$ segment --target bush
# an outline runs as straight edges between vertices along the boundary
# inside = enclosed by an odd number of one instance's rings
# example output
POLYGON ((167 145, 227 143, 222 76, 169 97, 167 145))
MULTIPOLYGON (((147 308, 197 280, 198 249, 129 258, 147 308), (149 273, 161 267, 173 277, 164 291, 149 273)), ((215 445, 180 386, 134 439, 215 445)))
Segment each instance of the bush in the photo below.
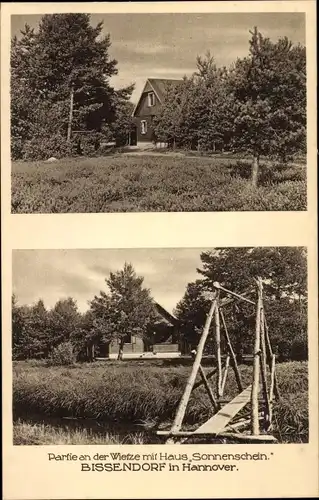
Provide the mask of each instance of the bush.
POLYGON ((304 361, 308 360, 308 346, 307 335, 303 332, 302 332, 297 336, 295 337, 292 343, 290 354, 290 359, 297 361, 304 361))
POLYGON ((53 157, 60 158, 68 156, 71 154, 71 150, 70 146, 67 142, 65 137, 63 137, 59 134, 55 134, 51 136, 41 136, 35 137, 25 143, 23 147, 23 158, 26 160, 44 160, 53 157))
POLYGON ((78 141, 78 151, 81 155, 90 157, 96 155, 96 153, 99 149, 102 140, 105 140, 105 136, 101 133, 97 132, 89 132, 86 134, 79 134, 75 135, 74 140, 78 141))
POLYGON ((76 360, 76 354, 74 351, 74 345, 70 342, 63 342, 53 349, 50 355, 48 360, 48 364, 52 366, 64 366, 73 365, 76 360))

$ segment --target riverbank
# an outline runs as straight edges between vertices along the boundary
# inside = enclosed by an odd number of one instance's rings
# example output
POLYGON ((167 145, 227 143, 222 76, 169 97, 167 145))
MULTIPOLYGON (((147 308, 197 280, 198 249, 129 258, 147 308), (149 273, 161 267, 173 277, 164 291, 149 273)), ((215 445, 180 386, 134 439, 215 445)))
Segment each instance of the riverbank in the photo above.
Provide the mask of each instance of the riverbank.
MULTIPOLYGON (((13 411, 15 424, 15 444, 58 444, 83 444, 101 438, 104 444, 109 440, 123 441, 132 437, 149 441, 148 430, 159 428, 172 421, 179 401, 182 395, 190 369, 188 366, 175 366, 171 367, 133 364, 126 362, 109 364, 103 363, 76 365, 67 368, 53 367, 25 362, 15 362, 13 369, 13 411), (30 422, 30 415, 37 415, 34 420, 30 422)), ((274 434, 280 442, 308 442, 308 368, 306 362, 289 362, 278 365, 278 380, 282 398, 274 406, 274 434)), ((195 426, 207 420, 211 413, 211 405, 202 386, 194 391, 185 418, 185 425, 195 426)), ((226 386, 225 398, 233 398, 237 392, 235 378, 231 371, 226 386)), ((252 366, 240 366, 243 383, 247 387, 250 382, 252 366)))

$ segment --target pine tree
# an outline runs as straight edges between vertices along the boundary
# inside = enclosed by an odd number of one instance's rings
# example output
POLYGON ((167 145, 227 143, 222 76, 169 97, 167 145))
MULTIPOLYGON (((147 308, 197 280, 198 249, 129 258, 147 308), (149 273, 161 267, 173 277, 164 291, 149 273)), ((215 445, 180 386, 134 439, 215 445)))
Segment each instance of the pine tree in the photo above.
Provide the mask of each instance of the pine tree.
POLYGON ((93 320, 93 329, 97 337, 107 343, 114 341, 118 341, 119 347, 119 360, 122 356, 124 343, 126 338, 133 335, 143 338, 147 337, 149 333, 149 327, 155 320, 155 310, 152 298, 148 289, 143 287, 143 283, 144 279, 136 274, 131 264, 125 263, 123 270, 112 273, 106 281, 109 294, 101 291, 99 295, 94 297, 90 304, 90 309, 93 320))
MULTIPOLYGON (((175 313, 182 327, 182 333, 189 342, 198 342, 198 333, 201 333, 209 307, 205 292, 213 290, 212 283, 217 280, 227 289, 242 293, 248 290, 252 290, 251 299, 257 298, 254 289, 254 278, 259 275, 264 281, 264 301, 270 330, 275 351, 283 358, 291 356, 291 351, 298 342, 298 353, 305 353, 307 325, 307 264, 305 248, 287 247, 277 247, 255 248, 241 247, 243 248, 216 248, 201 254, 201 267, 198 271, 202 278, 188 285, 184 296, 177 306, 175 313)), ((255 326, 255 312, 252 306, 243 302, 236 301, 223 309, 227 324, 229 333, 236 351, 251 352, 255 326)))
POLYGON ((110 125, 116 119, 116 106, 119 100, 128 100, 133 89, 132 85, 118 92, 110 85, 110 78, 117 73, 117 61, 109 57, 110 35, 102 36, 103 23, 99 23, 96 27, 91 26, 89 14, 55 14, 42 16, 39 26, 39 30, 35 33, 27 27, 21 40, 13 39, 11 60, 12 72, 11 84, 12 98, 12 133, 18 144, 12 152, 13 157, 29 156, 62 155, 73 152, 67 140, 74 136, 74 149, 78 142, 91 142, 94 150, 103 134, 108 140, 111 134, 110 125), (30 100, 33 106, 32 114, 28 115, 30 100), (73 133, 79 130, 82 134, 73 133), (24 91, 21 95, 21 87, 24 91))
POLYGON ((305 151, 306 123, 306 57, 305 48, 299 45, 295 46, 285 37, 274 43, 264 36, 255 28, 251 35, 249 57, 237 60, 232 73, 235 102, 234 111, 235 116, 233 142, 235 149, 251 153, 253 158, 252 165, 252 183, 255 187, 258 183, 260 159, 261 155, 277 157, 284 161, 297 151, 305 151))

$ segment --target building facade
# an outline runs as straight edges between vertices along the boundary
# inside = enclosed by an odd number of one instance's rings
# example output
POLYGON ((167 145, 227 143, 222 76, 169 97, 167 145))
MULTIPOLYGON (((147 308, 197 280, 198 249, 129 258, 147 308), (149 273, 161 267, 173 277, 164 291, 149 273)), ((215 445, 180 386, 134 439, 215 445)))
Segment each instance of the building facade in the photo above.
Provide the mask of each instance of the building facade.
POLYGON ((149 78, 146 82, 137 104, 133 112, 133 116, 136 129, 134 136, 137 144, 154 143, 155 141, 153 120, 159 111, 164 101, 167 88, 172 85, 174 86, 180 84, 182 80, 162 79, 157 79, 149 78))

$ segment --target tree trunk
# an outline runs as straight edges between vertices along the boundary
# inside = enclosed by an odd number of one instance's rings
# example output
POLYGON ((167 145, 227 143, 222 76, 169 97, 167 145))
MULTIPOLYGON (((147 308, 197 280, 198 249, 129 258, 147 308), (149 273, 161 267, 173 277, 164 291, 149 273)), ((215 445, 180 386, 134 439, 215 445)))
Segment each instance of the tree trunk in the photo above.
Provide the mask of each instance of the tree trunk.
POLYGON ((119 350, 117 359, 118 361, 122 361, 123 357, 123 350, 124 342, 121 340, 119 344, 119 350))
POLYGON ((259 167, 259 156, 258 154, 254 154, 253 158, 252 167, 252 174, 251 181, 253 186, 256 187, 257 187, 258 183, 259 167))

